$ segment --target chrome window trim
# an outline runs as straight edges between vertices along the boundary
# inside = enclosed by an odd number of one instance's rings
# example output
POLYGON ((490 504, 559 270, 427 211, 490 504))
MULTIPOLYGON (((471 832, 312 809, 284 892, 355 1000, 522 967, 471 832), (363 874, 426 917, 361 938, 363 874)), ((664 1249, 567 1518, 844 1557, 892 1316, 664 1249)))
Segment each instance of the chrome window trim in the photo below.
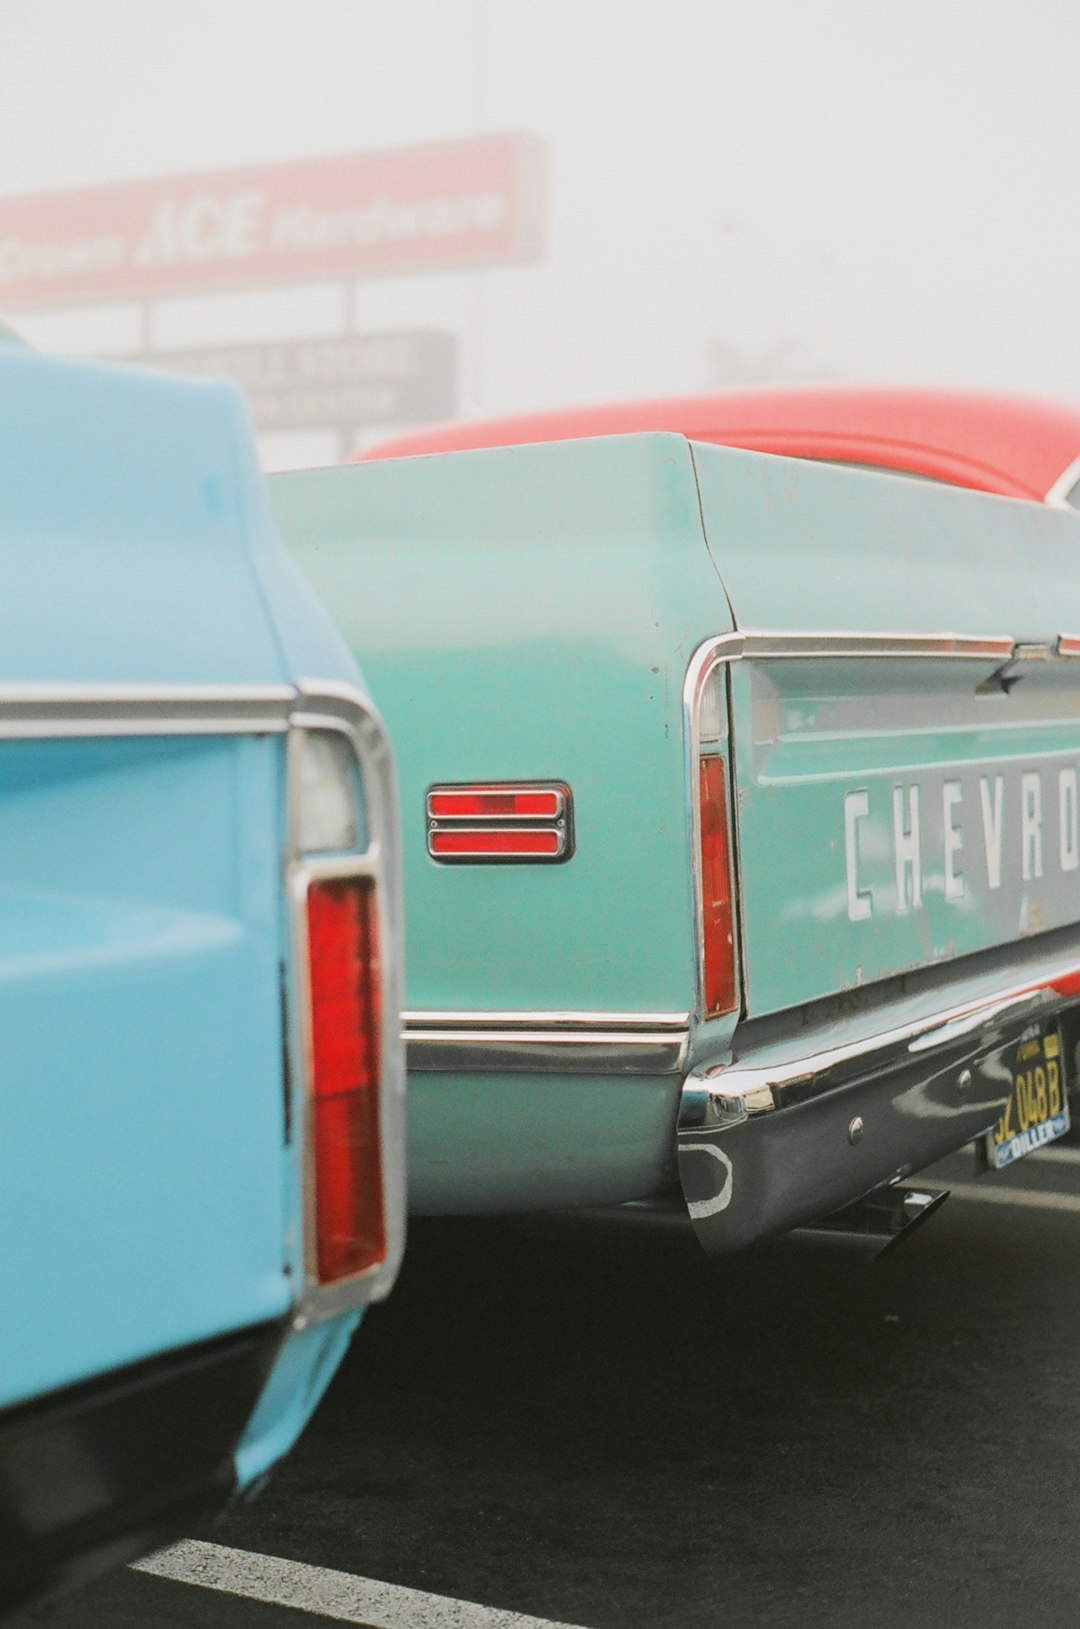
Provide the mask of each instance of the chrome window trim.
POLYGON ((1077 456, 1062 472, 1047 491, 1043 500, 1047 505, 1071 512, 1077 512, 1075 506, 1067 502, 1067 494, 1080 479, 1080 456, 1077 456))
POLYGON ((287 752, 287 822, 285 872, 294 960, 294 1015, 288 1038, 298 1120, 304 1125, 303 1178, 305 1284, 292 1318, 299 1329, 385 1297, 392 1287, 404 1251, 406 1215, 404 1046, 392 1015, 400 1012, 403 994, 403 909, 399 889, 399 818, 396 780, 388 737, 378 713, 363 694, 344 684, 301 679, 289 720, 291 728, 287 752), (387 1252, 385 1261, 335 1285, 319 1285, 314 1271, 315 1203, 310 1091, 311 1019, 308 978, 306 895, 311 881, 363 876, 375 878, 381 978, 380 1095, 379 1126, 387 1252), (348 737, 359 767, 364 794, 367 845, 362 853, 324 856, 300 854, 297 831, 300 775, 300 730, 335 730, 348 737))
POLYGON ((597 1073, 647 1075, 680 1073, 685 1066, 689 1047, 689 1013, 648 1014, 565 1012, 457 1012, 411 1011, 402 1014, 409 1069, 424 1073, 466 1071, 526 1073, 597 1073))

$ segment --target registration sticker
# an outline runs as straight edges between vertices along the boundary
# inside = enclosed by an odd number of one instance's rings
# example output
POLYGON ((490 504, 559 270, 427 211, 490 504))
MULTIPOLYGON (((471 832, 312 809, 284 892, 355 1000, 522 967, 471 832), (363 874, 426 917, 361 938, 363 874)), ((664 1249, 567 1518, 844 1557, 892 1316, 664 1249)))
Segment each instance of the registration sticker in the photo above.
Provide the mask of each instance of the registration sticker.
POLYGON ((986 1137, 986 1154, 990 1166, 1000 1169, 1065 1134, 1070 1125, 1063 1056, 1059 1032, 1055 1029, 1027 1031, 1020 1040, 1000 1055, 1005 1070, 1012 1075, 1013 1087, 1005 1109, 996 1127, 986 1137))

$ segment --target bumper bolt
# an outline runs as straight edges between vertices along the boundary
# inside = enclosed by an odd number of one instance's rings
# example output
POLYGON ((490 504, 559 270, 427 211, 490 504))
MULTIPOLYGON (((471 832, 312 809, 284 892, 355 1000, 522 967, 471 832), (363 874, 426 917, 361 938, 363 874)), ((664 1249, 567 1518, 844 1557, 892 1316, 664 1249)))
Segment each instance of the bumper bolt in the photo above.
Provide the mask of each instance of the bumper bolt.
POLYGON ((849 1125, 847 1133, 849 1144, 854 1145, 860 1141, 864 1133, 865 1125, 863 1118, 861 1116, 857 1116, 852 1119, 849 1125))

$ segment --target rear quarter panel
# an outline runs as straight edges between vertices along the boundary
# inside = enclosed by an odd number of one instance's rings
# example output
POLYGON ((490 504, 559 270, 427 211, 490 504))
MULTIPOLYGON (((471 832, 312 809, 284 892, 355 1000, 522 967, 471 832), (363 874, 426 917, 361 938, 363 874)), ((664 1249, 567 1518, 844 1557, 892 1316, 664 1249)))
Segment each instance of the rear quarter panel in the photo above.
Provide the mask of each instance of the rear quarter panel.
POLYGON ((689 656, 703 638, 731 627, 727 601, 703 544, 696 488, 687 444, 678 437, 649 437, 512 448, 277 477, 270 483, 275 512, 291 552, 358 652, 399 751, 408 913, 407 1006, 420 1009, 686 1011, 695 979, 685 789, 682 683, 689 656), (559 866, 444 867, 426 853, 425 796, 432 782, 564 779, 573 792, 577 849, 571 861, 559 866))

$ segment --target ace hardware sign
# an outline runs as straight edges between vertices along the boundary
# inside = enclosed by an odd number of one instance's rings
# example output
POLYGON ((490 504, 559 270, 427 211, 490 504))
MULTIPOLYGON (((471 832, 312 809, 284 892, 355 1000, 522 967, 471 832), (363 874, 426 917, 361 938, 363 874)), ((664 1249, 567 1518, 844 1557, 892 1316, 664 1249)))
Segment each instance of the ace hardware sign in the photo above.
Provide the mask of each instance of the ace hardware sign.
POLYGON ((458 268, 536 259, 540 254, 541 143, 533 136, 505 133, 417 146, 67 192, 0 200, 0 307, 11 309, 336 278, 458 268))

